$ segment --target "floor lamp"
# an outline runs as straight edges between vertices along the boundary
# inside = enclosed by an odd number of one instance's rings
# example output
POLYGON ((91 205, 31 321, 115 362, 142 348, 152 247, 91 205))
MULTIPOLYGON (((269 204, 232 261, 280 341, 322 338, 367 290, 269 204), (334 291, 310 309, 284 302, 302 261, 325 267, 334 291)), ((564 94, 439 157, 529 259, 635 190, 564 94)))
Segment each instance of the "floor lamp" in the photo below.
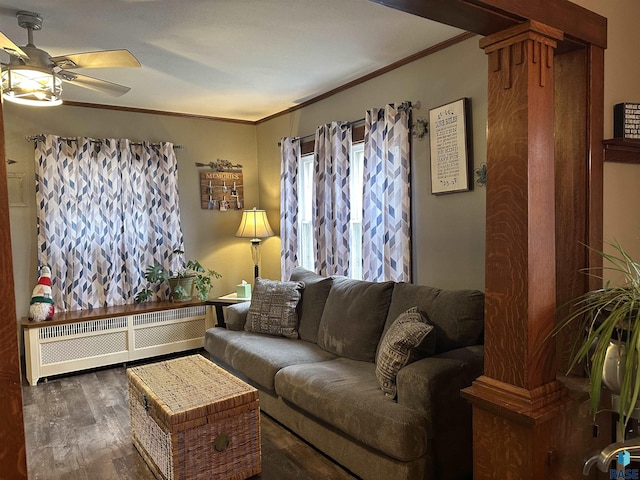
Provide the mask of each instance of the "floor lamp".
POLYGON ((271 228, 268 221, 265 210, 257 210, 255 207, 251 210, 244 210, 240 225, 235 236, 243 238, 250 238, 252 259, 254 263, 254 276, 256 279, 259 275, 260 252, 259 250, 261 238, 272 237, 274 233, 271 228))

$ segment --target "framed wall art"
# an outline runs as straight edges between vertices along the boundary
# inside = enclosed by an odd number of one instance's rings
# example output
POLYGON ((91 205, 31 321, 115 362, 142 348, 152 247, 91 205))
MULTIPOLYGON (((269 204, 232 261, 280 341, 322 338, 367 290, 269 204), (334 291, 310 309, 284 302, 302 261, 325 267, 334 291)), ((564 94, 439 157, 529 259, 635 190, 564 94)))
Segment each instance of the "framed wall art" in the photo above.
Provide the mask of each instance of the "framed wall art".
POLYGON ((8 197, 10 207, 26 207, 27 205, 24 195, 24 181, 26 174, 22 173, 11 173, 7 173, 8 197))
POLYGON ((244 200, 243 175, 241 170, 233 170, 231 171, 207 171, 199 172, 200 177, 201 209, 225 211, 234 210, 244 210, 244 200))
POLYGON ((472 165, 471 150, 470 98, 464 98, 429 110, 429 117, 430 153, 431 169, 431 194, 441 194, 467 191, 471 189, 471 175, 470 170, 472 165))

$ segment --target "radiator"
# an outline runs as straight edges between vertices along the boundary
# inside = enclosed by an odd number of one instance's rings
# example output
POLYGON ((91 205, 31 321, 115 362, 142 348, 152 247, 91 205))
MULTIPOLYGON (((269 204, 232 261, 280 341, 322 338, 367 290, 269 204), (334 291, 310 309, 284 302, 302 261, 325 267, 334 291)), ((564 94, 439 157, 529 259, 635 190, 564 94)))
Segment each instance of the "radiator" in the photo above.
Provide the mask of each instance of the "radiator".
POLYGON ((44 322, 34 327, 24 329, 25 352, 27 379, 30 385, 36 385, 40 378, 92 368, 104 366, 166 354, 203 347, 205 330, 214 324, 206 306, 200 305, 158 311, 126 315, 54 325, 48 325, 44 322))

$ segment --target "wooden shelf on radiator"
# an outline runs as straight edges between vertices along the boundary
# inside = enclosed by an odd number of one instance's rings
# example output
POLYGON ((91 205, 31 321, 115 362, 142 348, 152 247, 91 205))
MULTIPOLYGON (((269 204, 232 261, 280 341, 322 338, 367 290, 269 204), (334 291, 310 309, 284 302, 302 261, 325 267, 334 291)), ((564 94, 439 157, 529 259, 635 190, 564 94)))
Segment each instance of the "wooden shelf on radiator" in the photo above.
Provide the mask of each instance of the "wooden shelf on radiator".
POLYGON ((204 347, 204 331, 214 326, 214 313, 204 302, 149 302, 141 304, 102 308, 57 314, 51 321, 33 322, 25 318, 21 322, 25 346, 26 375, 30 385, 36 385, 39 378, 125 362, 204 347))

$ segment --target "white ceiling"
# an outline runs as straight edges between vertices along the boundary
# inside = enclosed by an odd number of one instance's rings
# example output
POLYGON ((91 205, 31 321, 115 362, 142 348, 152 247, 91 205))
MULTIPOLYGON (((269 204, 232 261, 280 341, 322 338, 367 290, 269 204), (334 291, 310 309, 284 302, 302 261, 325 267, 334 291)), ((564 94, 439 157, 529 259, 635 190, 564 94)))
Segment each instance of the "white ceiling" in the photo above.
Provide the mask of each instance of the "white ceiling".
MULTIPOLYGON (((458 29, 442 25, 364 0, 12 0, 0 0, 0 30, 19 46, 27 44, 27 31, 18 26, 15 12, 23 9, 44 15, 43 29, 34 33, 34 44, 53 56, 88 51, 125 48, 131 51, 142 64, 142 69, 81 69, 77 72, 129 86, 132 90, 121 97, 113 97, 63 83, 63 99, 84 102, 246 120, 258 120, 303 102, 461 33, 458 29)), ((8 55, 1 52, 0 61, 8 62, 8 55)))

